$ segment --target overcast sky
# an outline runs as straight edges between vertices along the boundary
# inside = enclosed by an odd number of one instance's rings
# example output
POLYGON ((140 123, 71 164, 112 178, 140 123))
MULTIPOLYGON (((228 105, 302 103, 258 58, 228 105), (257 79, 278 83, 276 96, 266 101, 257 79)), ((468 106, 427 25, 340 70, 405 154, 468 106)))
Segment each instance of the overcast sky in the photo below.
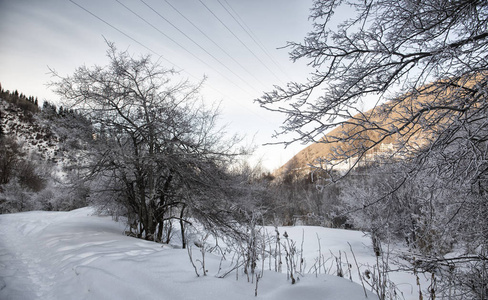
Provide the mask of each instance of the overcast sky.
POLYGON ((133 55, 150 54, 155 60, 160 59, 163 65, 181 70, 181 76, 197 82, 205 75, 209 77, 201 95, 209 102, 221 102, 222 124, 228 124, 227 132, 244 134, 259 147, 253 159, 261 158, 264 166, 270 170, 279 167, 305 146, 298 144, 285 149, 281 146, 259 146, 264 143, 280 141, 271 137, 283 122, 284 116, 264 110, 252 101, 276 85, 284 85, 291 80, 304 81, 310 71, 306 65, 307 61, 290 62, 287 49, 277 49, 286 45, 287 41, 302 41, 311 26, 308 16, 313 0, 102 0, 0 0, 0 81, 4 89, 17 90, 27 95, 37 96, 42 104, 43 99, 58 103, 58 97, 52 93, 45 84, 50 81, 49 68, 55 69, 62 75, 72 74, 76 67, 107 64, 105 39, 114 42, 118 49, 127 50, 133 55))

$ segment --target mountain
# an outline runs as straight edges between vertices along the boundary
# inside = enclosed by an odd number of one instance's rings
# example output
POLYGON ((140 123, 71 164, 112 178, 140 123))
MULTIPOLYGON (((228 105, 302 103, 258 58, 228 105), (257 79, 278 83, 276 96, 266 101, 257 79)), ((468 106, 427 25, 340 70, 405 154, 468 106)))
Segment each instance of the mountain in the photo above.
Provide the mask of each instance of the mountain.
POLYGON ((86 159, 87 155, 88 145, 92 139, 90 122, 74 111, 56 107, 46 101, 41 109, 35 99, 16 92, 5 91, 0 87, 0 213, 6 213, 30 210, 63 210, 76 208, 85 203, 86 195, 81 184, 79 189, 68 188, 77 177, 76 166, 82 159, 86 159))
POLYGON ((441 84, 434 83, 424 87, 413 93, 405 94, 365 112, 356 114, 333 129, 317 142, 308 146, 293 157, 275 172, 276 177, 284 174, 291 170, 301 170, 305 173, 310 170, 310 165, 325 167, 340 171, 370 163, 380 156, 404 157, 409 151, 422 147, 435 135, 435 131, 443 124, 450 121, 451 115, 447 114, 442 109, 448 110, 453 107, 459 107, 456 98, 451 96, 453 91, 441 84), (357 165, 358 158, 364 154, 361 160, 357 165), (439 111, 438 107, 444 107, 439 111))
POLYGON ((35 155, 44 160, 52 160, 58 155, 59 149, 59 138, 54 134, 49 126, 38 117, 40 110, 36 105, 24 110, 22 103, 26 100, 21 98, 14 102, 6 100, 4 97, 0 99, 1 132, 3 137, 10 137, 14 139, 16 143, 20 145, 25 155, 31 156, 35 155))

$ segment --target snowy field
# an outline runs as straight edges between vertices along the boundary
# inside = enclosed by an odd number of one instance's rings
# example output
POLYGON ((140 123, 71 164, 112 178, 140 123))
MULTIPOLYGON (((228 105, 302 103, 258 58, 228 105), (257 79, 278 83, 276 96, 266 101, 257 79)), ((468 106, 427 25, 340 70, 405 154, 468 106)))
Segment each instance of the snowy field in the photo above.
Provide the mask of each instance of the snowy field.
MULTIPOLYGON (((92 215, 93 209, 84 208, 69 212, 34 212, 0 215, 0 299, 200 299, 278 299, 282 300, 313 299, 378 299, 366 286, 368 298, 362 285, 351 281, 350 277, 359 282, 357 270, 353 267, 350 274, 346 266, 344 278, 334 276, 336 263, 331 254, 338 255, 341 250, 343 263, 346 254, 350 264, 355 265, 348 242, 352 245, 359 266, 362 270, 376 263, 370 240, 361 232, 303 226, 280 228, 281 235, 286 231, 291 239, 295 239, 298 250, 303 247, 304 271, 297 284, 292 285, 286 274, 269 271, 269 261, 265 261, 265 271, 258 283, 257 297, 255 297, 256 283, 249 283, 242 271, 237 281, 235 271, 222 279, 217 277, 230 261, 221 262, 221 257, 215 254, 206 254, 205 263, 208 275, 197 277, 186 250, 128 237, 123 234, 125 228, 123 224, 114 222, 111 218, 92 215), (323 268, 329 270, 330 274, 315 274, 313 266, 319 256, 319 238, 321 254, 328 259, 323 268)), ((391 274, 406 299, 418 299, 414 277, 405 273, 391 274)), ((202 258, 199 248, 192 247, 194 261, 202 258)))

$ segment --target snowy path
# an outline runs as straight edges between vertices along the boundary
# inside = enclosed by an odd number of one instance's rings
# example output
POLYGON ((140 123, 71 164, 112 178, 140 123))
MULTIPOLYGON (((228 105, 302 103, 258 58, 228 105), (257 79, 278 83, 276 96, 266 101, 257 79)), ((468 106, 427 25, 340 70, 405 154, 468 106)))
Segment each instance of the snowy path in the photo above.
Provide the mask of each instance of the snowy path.
MULTIPOLYGON (((243 275, 238 282, 233 275, 222 279, 215 277, 219 269, 220 258, 207 254, 206 261, 210 276, 197 277, 189 261, 187 251, 123 236, 123 225, 113 222, 110 218, 91 216, 91 210, 86 208, 70 212, 33 212, 5 215, 0 215, 0 299, 172 299, 278 299, 282 300, 293 299, 365 299, 362 287, 345 279, 329 275, 303 277, 298 284, 292 285, 286 279, 286 275, 272 272, 265 272, 264 277, 259 281, 258 298, 254 297, 255 285, 247 282, 243 275)), ((340 243, 342 248, 347 241, 341 231, 326 231, 322 228, 314 228, 327 233, 331 243, 340 243)), ((364 241, 360 233, 350 232, 351 241, 359 248, 364 241)), ((308 234, 312 245, 312 249, 316 249, 316 232, 311 230, 308 234)), ((302 228, 288 228, 290 236, 295 233, 301 240, 302 228)), ((310 250, 308 255, 315 255, 316 250, 310 250)), ((199 252, 195 252, 195 258, 198 259, 199 252)), ((376 299, 371 293, 369 299, 376 299)))
POLYGON ((48 289, 50 273, 41 265, 42 259, 42 252, 36 244, 35 234, 49 225, 48 220, 55 215, 51 213, 43 213, 42 219, 36 219, 36 223, 29 220, 30 213, 15 215, 5 215, 0 218, 0 290, 8 292, 0 294, 2 299, 42 299, 48 289))

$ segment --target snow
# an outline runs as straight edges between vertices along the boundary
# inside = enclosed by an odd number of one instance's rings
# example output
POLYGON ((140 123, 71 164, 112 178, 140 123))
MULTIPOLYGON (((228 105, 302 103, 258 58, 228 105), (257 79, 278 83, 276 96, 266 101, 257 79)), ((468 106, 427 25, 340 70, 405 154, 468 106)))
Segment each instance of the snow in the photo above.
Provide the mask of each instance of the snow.
MULTIPOLYGON (((351 270, 351 275, 356 282, 349 281, 349 272, 342 278, 329 274, 303 274, 297 284, 292 285, 285 274, 267 270, 258 283, 258 296, 255 297, 255 282, 250 284, 242 273, 236 281, 235 272, 222 279, 217 277, 221 257, 207 252, 205 258, 208 275, 197 277, 188 257, 187 250, 128 237, 123 234, 125 227, 122 223, 114 222, 110 217, 96 216, 92 208, 84 208, 68 212, 46 212, 40 211, 0 215, 0 299, 281 299, 366 299, 364 289, 358 282, 357 270, 351 270)), ((373 265, 375 260, 369 238, 360 232, 316 227, 297 226, 279 228, 281 236, 286 231, 300 250, 303 236, 303 251, 306 271, 311 268, 318 256, 319 236, 321 252, 324 256, 338 255, 339 251, 347 254, 350 263, 354 264, 348 241, 361 265, 373 265)), ((406 274, 400 274, 400 279, 408 281, 407 290, 411 290, 413 279, 406 274)), ((194 260, 201 259, 200 249, 193 247, 194 260)), ((418 295, 409 292, 405 299, 418 299, 418 295)), ((368 299, 376 299, 377 296, 368 291, 368 299)), ((269 234, 273 234, 275 228, 268 228, 269 234)))

